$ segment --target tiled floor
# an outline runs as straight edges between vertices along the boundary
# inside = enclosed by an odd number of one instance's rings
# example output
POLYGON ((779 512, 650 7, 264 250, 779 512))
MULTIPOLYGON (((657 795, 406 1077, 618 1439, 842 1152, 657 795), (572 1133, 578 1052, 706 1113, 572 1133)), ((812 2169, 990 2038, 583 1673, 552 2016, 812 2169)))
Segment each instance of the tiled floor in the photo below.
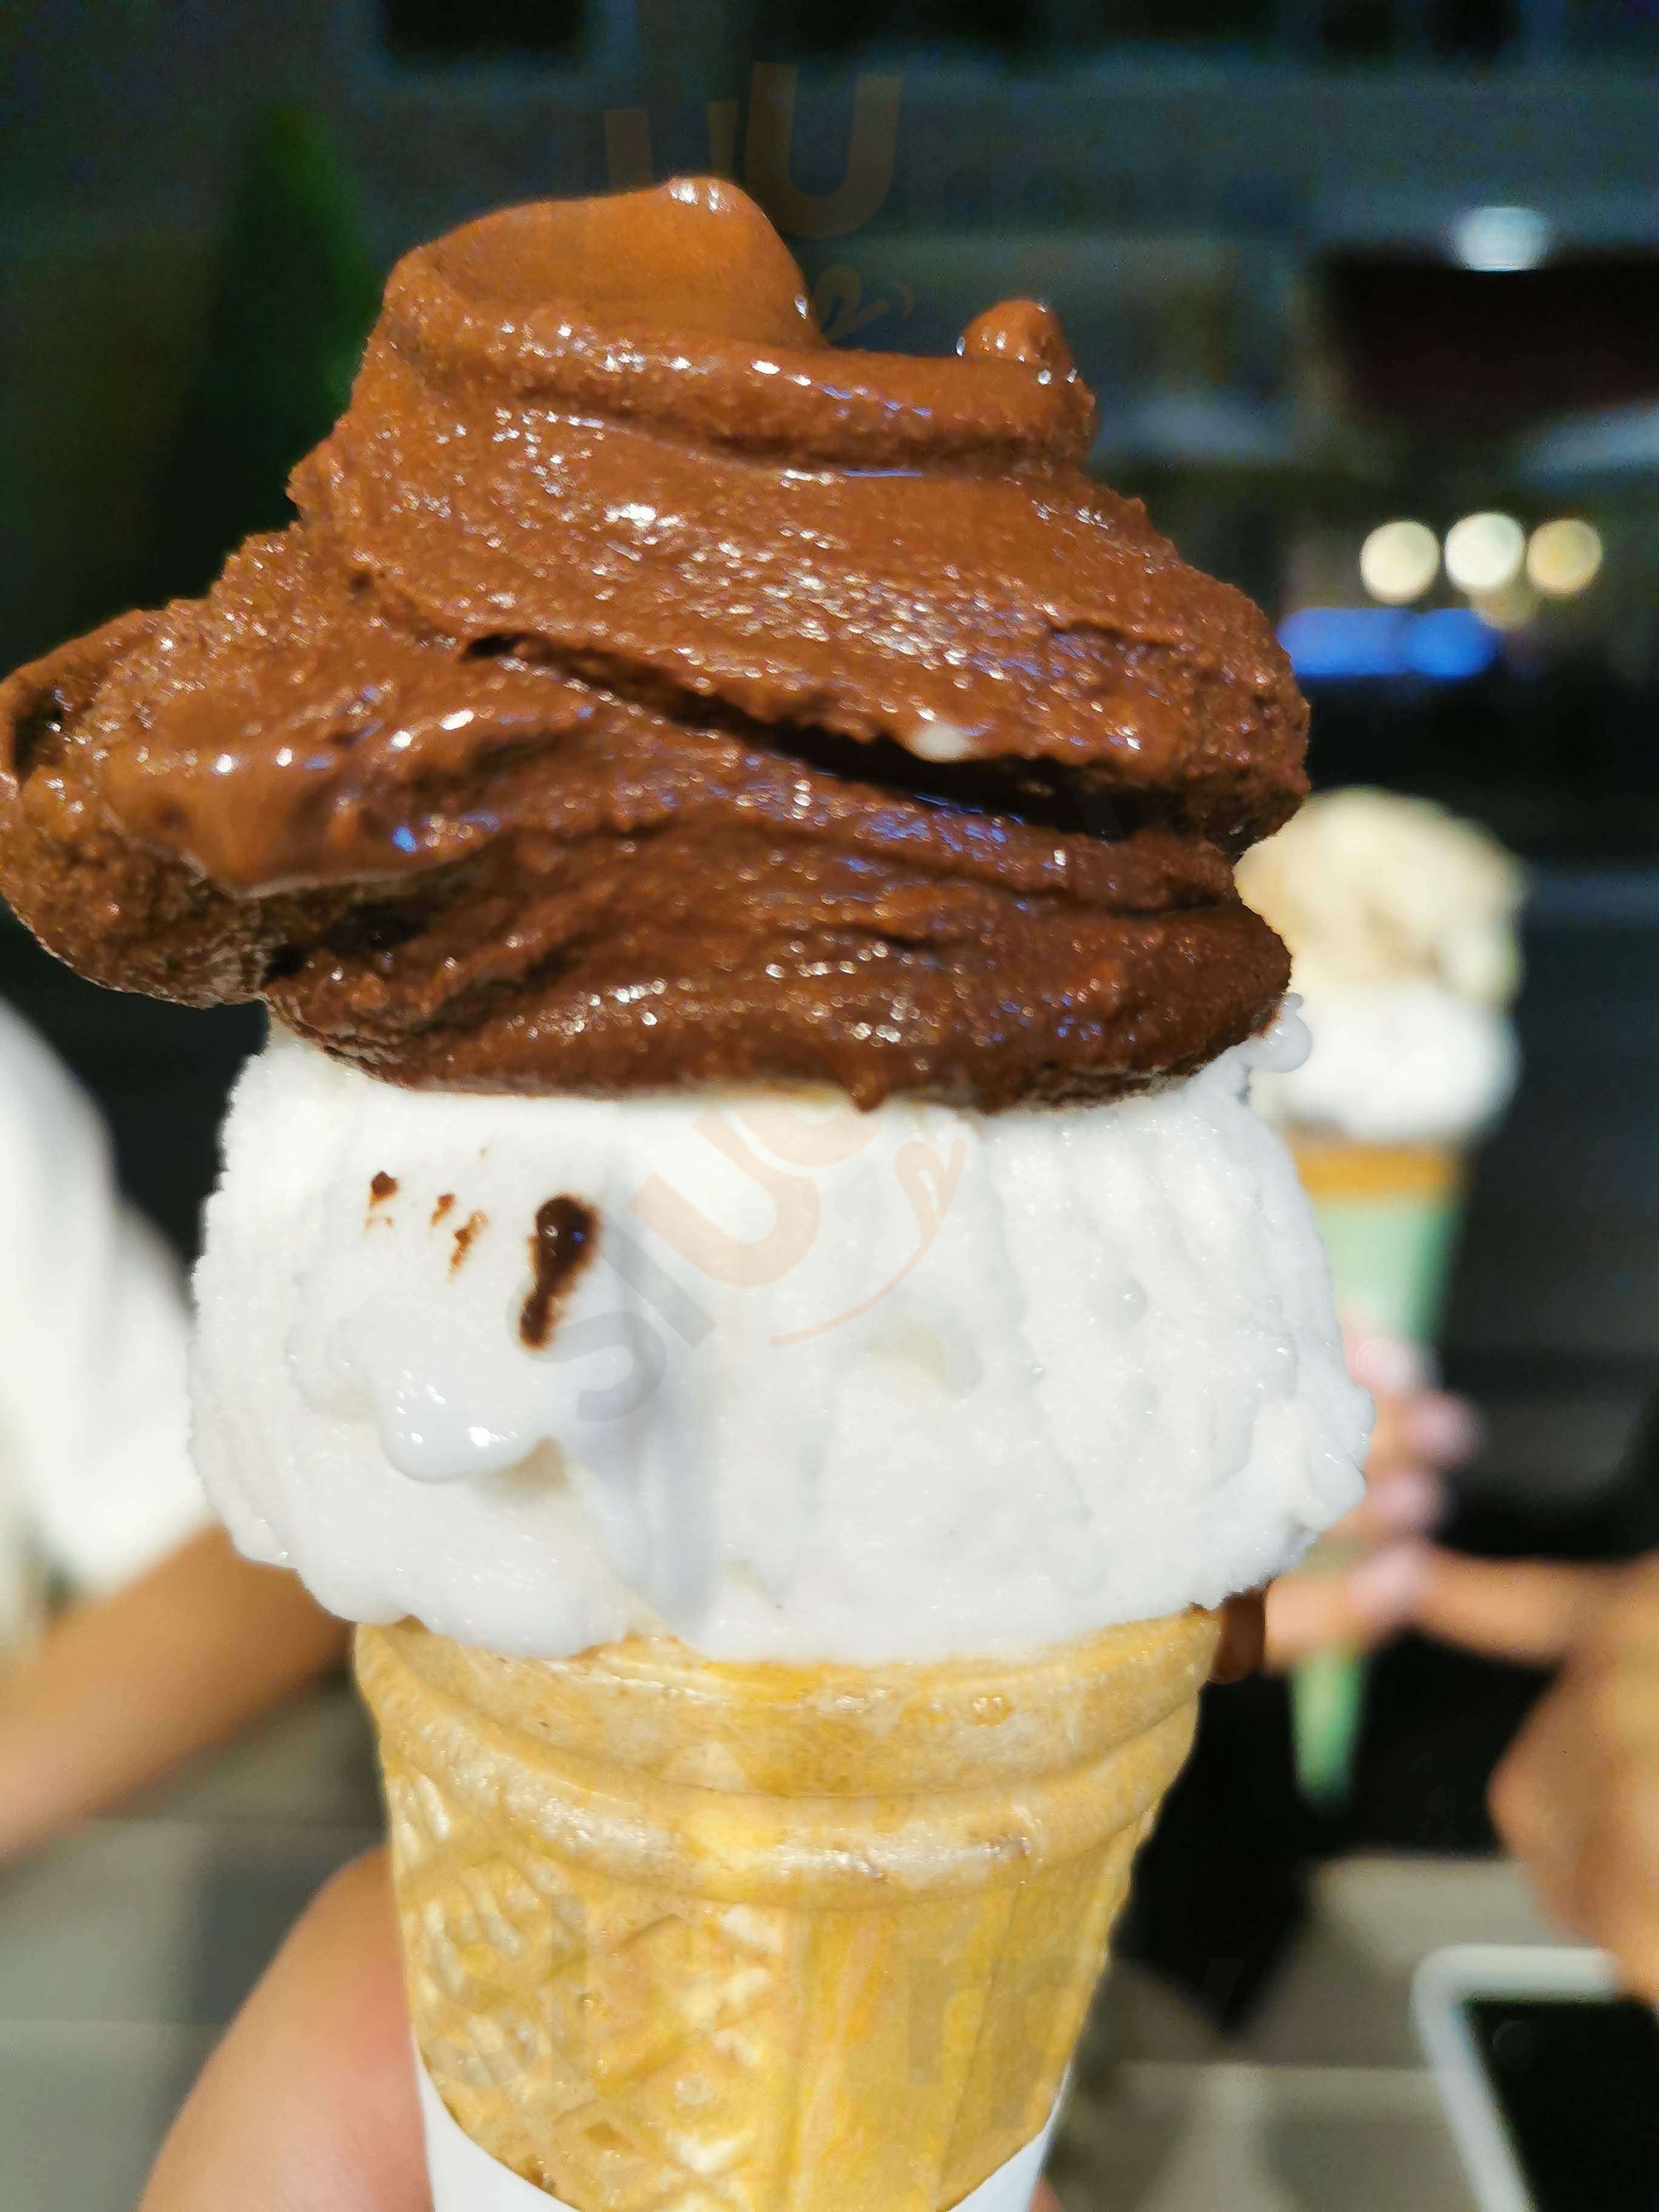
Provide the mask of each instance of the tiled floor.
POLYGON ((1319 1877, 1310 1924, 1248 2033, 1223 2043, 1171 1990, 1127 1968, 1108 1981, 1080 2054, 1052 2169, 1068 2212, 1473 2212, 1471 2199, 1410 2026, 1409 1984, 1419 1959, 1447 1942, 1538 1942, 1554 1940, 1513 1868, 1501 1863, 1375 1859, 1334 1863, 1319 1877))
POLYGON ((210 2031, 153 2023, 44 2022, 0 2019, 0 2202, 8 2212, 132 2212, 167 2121, 212 2045, 210 2031))
POLYGON ((1052 2165, 1067 2212, 1473 2212, 1472 2201, 1443 2123, 1431 2081, 1419 2070, 1322 2067, 1268 2069, 1224 2063, 1199 2067, 1146 2063, 1126 2065, 1097 2099, 1073 2098, 1060 2154, 1052 2165))
POLYGON ((376 1839, 379 1816, 365 1724, 343 1685, 291 1713, 128 1819, 95 1824, 0 1880, 0 2212, 131 2212, 155 2150, 204 2056, 306 1901, 335 1868, 376 1839))

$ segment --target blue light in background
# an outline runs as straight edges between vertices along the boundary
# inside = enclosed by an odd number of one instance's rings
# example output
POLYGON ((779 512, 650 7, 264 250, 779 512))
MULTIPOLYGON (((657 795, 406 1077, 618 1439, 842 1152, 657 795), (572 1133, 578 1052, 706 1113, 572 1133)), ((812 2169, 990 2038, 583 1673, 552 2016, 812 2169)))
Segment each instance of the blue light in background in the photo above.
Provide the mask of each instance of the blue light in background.
POLYGON ((1304 608, 1285 618, 1279 636, 1300 678, 1336 681, 1415 678, 1437 682, 1462 682, 1485 672, 1498 659, 1503 642, 1498 632, 1471 609, 1453 607, 1419 614, 1398 608, 1304 608))
POLYGON ((1405 647, 1407 661, 1412 672, 1435 681, 1463 681, 1483 673, 1494 664, 1502 648, 1499 633, 1471 609, 1451 607, 1412 617, 1405 647))
POLYGON ((1298 677, 1331 679, 1397 677, 1407 672, 1403 634, 1413 617, 1404 611, 1381 607, 1349 609, 1313 607, 1302 610, 1288 617, 1279 630, 1280 642, 1290 656, 1298 677))

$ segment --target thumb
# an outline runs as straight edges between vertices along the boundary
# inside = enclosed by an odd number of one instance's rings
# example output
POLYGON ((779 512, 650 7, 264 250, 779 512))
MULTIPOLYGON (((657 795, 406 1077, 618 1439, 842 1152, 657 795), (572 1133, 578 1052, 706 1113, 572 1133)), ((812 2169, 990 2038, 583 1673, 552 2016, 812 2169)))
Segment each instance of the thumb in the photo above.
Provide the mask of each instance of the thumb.
POLYGON ((1617 1571, 1535 1562, 1478 1560, 1431 1547, 1422 1563, 1422 1577, 1413 1613, 1413 1624, 1423 1632, 1467 1651, 1525 1664, 1552 1665, 1567 1656, 1617 1571))

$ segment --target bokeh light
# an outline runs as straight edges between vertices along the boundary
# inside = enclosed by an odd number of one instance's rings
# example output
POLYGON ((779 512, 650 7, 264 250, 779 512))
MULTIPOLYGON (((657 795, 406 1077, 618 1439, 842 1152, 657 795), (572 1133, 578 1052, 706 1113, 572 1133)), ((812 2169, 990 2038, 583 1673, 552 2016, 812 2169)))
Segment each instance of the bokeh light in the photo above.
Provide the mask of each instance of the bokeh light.
POLYGON ((1457 258, 1469 270, 1490 273, 1517 273, 1537 268, 1547 257, 1553 241, 1553 230, 1547 217, 1534 209, 1513 205, 1492 205, 1468 210, 1452 227, 1452 246, 1457 258))
POLYGON ((1551 598, 1569 598, 1584 590, 1595 580, 1604 562, 1603 541, 1594 526, 1580 519, 1562 518, 1543 524, 1534 533, 1527 550, 1527 574, 1536 590, 1551 598))
POLYGON ((1484 512, 1464 516, 1448 533, 1444 555, 1447 574, 1455 586, 1470 595, 1501 592, 1521 571, 1527 548, 1527 537, 1519 521, 1503 513, 1484 512))
POLYGON ((1440 545, 1434 532, 1420 522, 1401 519, 1380 526, 1367 537, 1360 554, 1360 572, 1366 589, 1372 598, 1386 605, 1403 605, 1419 598, 1432 586, 1440 567, 1440 545))
POLYGON ((1498 630, 1508 633, 1520 630, 1534 619, 1540 609, 1540 596, 1525 577, 1518 575, 1497 590, 1474 594, 1470 603, 1481 619, 1498 630))

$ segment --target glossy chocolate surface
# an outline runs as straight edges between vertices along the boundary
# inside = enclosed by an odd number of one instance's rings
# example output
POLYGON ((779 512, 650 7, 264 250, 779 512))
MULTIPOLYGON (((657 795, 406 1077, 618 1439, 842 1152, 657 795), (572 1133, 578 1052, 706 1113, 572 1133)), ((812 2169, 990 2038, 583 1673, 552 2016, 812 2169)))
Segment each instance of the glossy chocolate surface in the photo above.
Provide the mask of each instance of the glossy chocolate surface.
POLYGON ((393 1081, 477 1088, 600 1091, 714 1079, 835 1082, 866 1105, 903 1090, 987 1106, 1119 1093, 1197 1066, 1261 1024, 1285 985, 1282 949, 1233 894, 1230 859, 1287 816, 1302 793, 1305 711, 1265 620, 1242 596, 1188 568, 1130 504, 1081 474, 1093 410, 1049 312, 1017 301, 980 317, 951 360, 842 353, 816 332, 795 264, 753 204, 731 185, 685 181, 625 198, 505 210, 412 255, 397 270, 348 415, 294 478, 299 523, 241 550, 207 599, 129 618, 22 672, 0 691, 0 889, 52 949, 100 981, 196 1003, 261 995, 301 1034, 393 1081))

